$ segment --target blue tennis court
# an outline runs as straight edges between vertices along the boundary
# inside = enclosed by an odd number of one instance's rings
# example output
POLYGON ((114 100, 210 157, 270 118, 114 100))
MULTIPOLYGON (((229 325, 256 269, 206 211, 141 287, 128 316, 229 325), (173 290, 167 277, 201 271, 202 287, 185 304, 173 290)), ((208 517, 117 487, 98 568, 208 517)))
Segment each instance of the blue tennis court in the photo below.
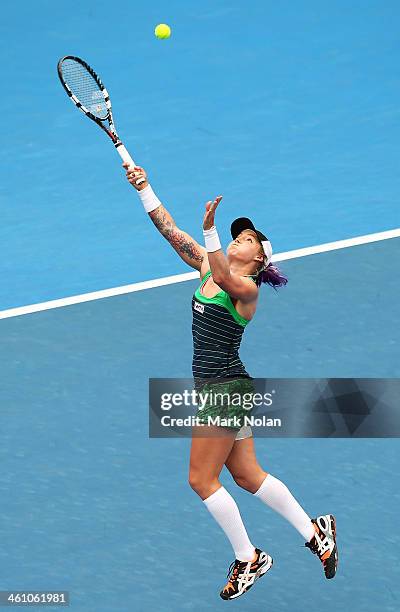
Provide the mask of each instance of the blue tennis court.
MULTIPOLYGON (((240 2, 164 3, 116 5, 82 2, 72 9, 46 1, 4 5, 0 43, 5 61, 4 138, 18 154, 12 164, 8 145, 1 150, 0 311, 180 274, 190 271, 153 227, 122 170, 118 156, 100 130, 75 110, 62 89, 55 70, 58 58, 71 52, 95 65, 111 94, 118 131, 137 162, 146 167, 153 187, 180 227, 202 243, 203 203, 220 193, 224 194, 216 217, 222 242, 228 245, 230 223, 236 216, 249 216, 268 234, 276 254, 400 228, 398 196, 400 184, 399 40, 400 8, 396 2, 347 3, 337 0, 325 6, 314 0, 270 6, 257 0, 245 9, 240 2), (172 26, 172 39, 160 42, 153 35, 154 26, 162 21, 172 26)), ((214 610, 225 605, 218 595, 231 559, 230 544, 187 484, 189 439, 148 439, 148 378, 191 376, 191 298, 198 281, 190 280, 134 292, 0 320, 1 492, 0 528, 2 573, 0 590, 68 590, 74 612, 214 610)), ((241 610, 276 609, 397 611, 400 603, 396 569, 399 450, 397 439, 257 439, 257 454, 265 469, 284 481, 310 514, 335 512, 341 557, 336 580, 326 582, 317 561, 304 548, 299 534, 284 520, 234 485, 225 472, 221 480, 237 501, 251 538, 275 557, 274 569, 236 604, 241 610)), ((398 280, 400 233, 395 237, 280 261, 290 283, 277 293, 263 286, 256 316, 245 332, 241 357, 253 377, 334 377, 395 378, 400 376, 398 280)))

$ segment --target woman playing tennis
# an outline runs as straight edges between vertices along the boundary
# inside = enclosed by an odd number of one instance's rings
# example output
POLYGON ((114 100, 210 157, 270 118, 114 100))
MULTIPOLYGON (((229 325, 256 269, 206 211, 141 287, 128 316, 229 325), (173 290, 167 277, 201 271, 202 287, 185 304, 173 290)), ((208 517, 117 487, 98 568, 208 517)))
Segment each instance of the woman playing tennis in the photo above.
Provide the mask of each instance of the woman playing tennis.
MULTIPOLYGON (((204 247, 175 225, 175 221, 153 192, 143 168, 124 165, 128 181, 135 187, 146 211, 157 228, 184 261, 200 273, 201 282, 192 299, 194 356, 193 361, 193 376, 198 389, 217 389, 221 385, 224 391, 245 393, 252 389, 251 379, 239 357, 239 348, 244 329, 256 312, 259 287, 265 283, 275 288, 285 285, 288 281, 271 261, 272 247, 265 235, 254 227, 250 219, 242 217, 235 220, 231 227, 232 240, 225 255, 221 247, 215 223, 215 213, 223 197, 207 202, 203 221, 204 247), (135 184, 138 179, 146 179, 139 185, 135 184)), ((244 593, 272 567, 272 557, 251 543, 235 500, 220 483, 219 476, 225 464, 236 483, 287 519, 304 538, 306 546, 321 560, 326 578, 334 578, 338 561, 335 518, 330 514, 311 519, 295 499, 283 482, 263 470, 256 458, 251 428, 241 425, 245 411, 237 406, 223 406, 207 405, 201 412, 202 421, 219 412, 237 426, 227 427, 207 426, 207 437, 202 426, 194 427, 190 459, 189 484, 202 500, 206 508, 224 531, 232 546, 235 558, 229 569, 227 583, 219 595, 226 600, 235 599, 244 593)))

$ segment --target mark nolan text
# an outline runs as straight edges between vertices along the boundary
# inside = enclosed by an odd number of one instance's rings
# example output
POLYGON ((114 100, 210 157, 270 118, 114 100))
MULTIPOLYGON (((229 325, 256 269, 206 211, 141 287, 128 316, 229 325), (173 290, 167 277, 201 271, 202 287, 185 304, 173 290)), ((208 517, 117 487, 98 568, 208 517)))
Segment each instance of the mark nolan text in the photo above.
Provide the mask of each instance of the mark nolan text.
POLYGON ((208 416, 205 423, 198 417, 194 416, 190 416, 183 418, 175 418, 165 414, 161 419, 161 425, 166 427, 203 426, 214 426, 239 428, 243 426, 262 427, 282 427, 281 419, 277 418, 268 418, 264 415, 259 417, 253 416, 244 416, 242 420, 238 417, 225 418, 218 416, 214 417, 208 416))

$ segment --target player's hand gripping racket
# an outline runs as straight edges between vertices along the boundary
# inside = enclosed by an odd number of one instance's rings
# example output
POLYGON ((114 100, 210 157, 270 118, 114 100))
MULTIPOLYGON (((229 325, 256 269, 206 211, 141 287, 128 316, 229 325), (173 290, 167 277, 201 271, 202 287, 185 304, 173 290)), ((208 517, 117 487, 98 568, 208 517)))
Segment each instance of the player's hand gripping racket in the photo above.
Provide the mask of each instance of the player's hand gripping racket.
MULTIPOLYGON (((113 118, 110 98, 108 93, 100 79, 93 69, 84 61, 78 57, 72 56, 65 56, 58 61, 58 72, 61 82, 69 97, 82 112, 100 126, 111 139, 123 161, 132 166, 137 166, 129 154, 119 137, 116 131, 113 118)), ((146 180, 142 178, 137 181, 137 186, 146 180)))

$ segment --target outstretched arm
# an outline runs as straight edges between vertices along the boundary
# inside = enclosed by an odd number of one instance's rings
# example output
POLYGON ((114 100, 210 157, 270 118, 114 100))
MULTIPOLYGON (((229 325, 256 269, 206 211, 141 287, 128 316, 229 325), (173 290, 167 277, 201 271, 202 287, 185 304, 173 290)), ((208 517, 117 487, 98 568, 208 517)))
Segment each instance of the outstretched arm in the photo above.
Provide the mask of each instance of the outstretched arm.
MULTIPOLYGON (((208 265, 206 249, 198 244, 191 236, 176 226, 174 219, 165 207, 161 203, 148 213, 152 221, 161 234, 167 240, 182 259, 186 263, 193 268, 200 271, 203 264, 203 269, 208 265)), ((137 166, 132 168, 127 164, 123 164, 128 180, 135 188, 139 192, 151 187, 149 185, 146 172, 143 168, 137 166), (135 184, 138 178, 143 178, 146 180, 139 185, 135 184)))
POLYGON ((214 224, 215 214, 216 209, 223 197, 219 196, 213 201, 206 202, 206 210, 203 221, 203 228, 211 271, 214 282, 232 297, 247 303, 255 301, 258 295, 258 289, 252 280, 231 272, 228 261, 221 248, 216 228, 214 224))

